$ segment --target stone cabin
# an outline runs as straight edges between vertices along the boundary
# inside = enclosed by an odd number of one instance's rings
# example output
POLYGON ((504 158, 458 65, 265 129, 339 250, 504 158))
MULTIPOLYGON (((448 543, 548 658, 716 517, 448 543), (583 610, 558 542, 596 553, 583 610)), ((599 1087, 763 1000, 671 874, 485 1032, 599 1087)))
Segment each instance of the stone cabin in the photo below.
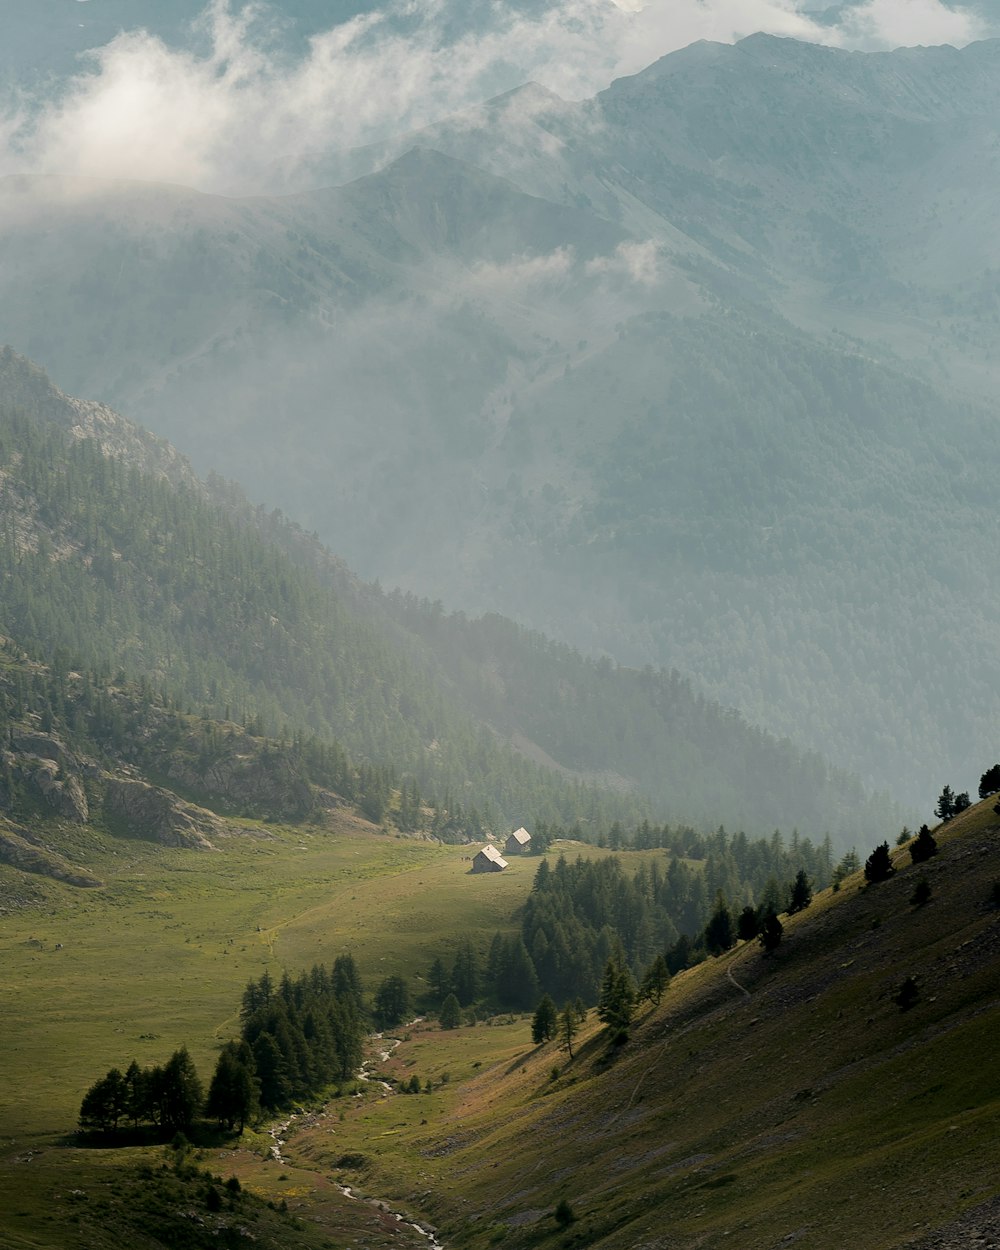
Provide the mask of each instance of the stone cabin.
POLYGON ((509 855, 514 855, 527 853, 530 849, 531 835, 522 827, 509 835, 504 848, 504 854, 509 855))
POLYGON ((481 849, 473 858, 471 871, 474 873, 503 871, 509 865, 494 845, 490 844, 481 849))

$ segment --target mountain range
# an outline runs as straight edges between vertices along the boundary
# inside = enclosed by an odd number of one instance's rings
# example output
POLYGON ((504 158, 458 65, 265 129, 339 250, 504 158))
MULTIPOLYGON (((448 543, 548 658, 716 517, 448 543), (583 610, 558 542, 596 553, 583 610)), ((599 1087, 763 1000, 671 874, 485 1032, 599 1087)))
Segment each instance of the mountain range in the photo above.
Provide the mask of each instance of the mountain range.
MULTIPOLYGON (((84 688, 137 683, 152 696, 221 724, 220 739, 231 738, 233 722, 287 743, 313 736, 315 771, 292 766, 289 776, 327 786, 380 822, 394 790, 411 788, 440 813, 434 832, 456 841, 526 819, 572 826, 594 839, 615 820, 637 823, 646 818, 711 827, 721 821, 759 836, 788 821, 818 842, 828 832, 842 849, 863 840, 871 827, 891 829, 901 815, 885 798, 875 798, 853 777, 700 696, 678 672, 627 669, 589 658, 494 615, 478 620, 443 612, 441 605, 364 584, 302 528, 248 501, 236 486, 218 478, 202 481, 172 447, 100 404, 71 399, 59 392, 39 369, 6 348, 0 354, 2 597, 0 629, 17 652, 46 667, 61 693, 47 711, 50 720, 64 699, 68 674, 85 675, 84 688)), ((269 809, 271 816, 307 816, 311 804, 301 798, 269 809)), ((220 798, 205 779, 181 787, 201 802, 220 798)), ((170 777, 163 746, 150 779, 170 777)), ((136 737, 161 740, 158 716, 136 737)), ((138 695, 117 695, 133 717, 138 695)))
POLYGON ((759 35, 732 46, 698 43, 578 104, 530 84, 443 124, 356 152, 324 151, 272 177, 295 193, 230 199, 177 187, 24 176, 0 182, 0 338, 41 362, 64 389, 115 404, 182 448, 200 469, 239 479, 252 496, 278 505, 366 576, 474 613, 496 611, 595 654, 687 673, 700 691, 911 803, 925 804, 995 732, 994 590, 985 576, 995 542, 997 257, 993 219, 999 42, 864 55, 759 35))

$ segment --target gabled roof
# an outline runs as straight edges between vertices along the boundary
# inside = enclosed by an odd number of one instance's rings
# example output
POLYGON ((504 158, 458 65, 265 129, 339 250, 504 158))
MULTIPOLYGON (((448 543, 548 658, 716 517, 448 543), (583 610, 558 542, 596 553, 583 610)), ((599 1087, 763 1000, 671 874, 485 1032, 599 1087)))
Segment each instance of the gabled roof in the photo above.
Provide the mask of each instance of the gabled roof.
POLYGON ((521 845, 525 845, 531 840, 531 836, 523 826, 509 835, 508 842, 512 839, 521 845))
POLYGON ((503 858, 498 850, 492 844, 488 844, 479 851, 476 858, 481 855, 492 862, 503 868, 507 867, 507 861, 503 858))

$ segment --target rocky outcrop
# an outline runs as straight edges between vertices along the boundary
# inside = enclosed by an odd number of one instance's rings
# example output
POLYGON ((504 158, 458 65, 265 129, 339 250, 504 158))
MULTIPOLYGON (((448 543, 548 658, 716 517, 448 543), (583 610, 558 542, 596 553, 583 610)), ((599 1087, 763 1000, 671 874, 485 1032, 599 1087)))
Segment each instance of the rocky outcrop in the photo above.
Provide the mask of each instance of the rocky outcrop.
POLYGON ((11 736, 12 753, 6 758, 20 780, 58 816, 80 824, 86 824, 89 819, 89 806, 85 790, 80 777, 80 762, 56 736, 30 731, 18 731, 11 736))
POLYGON ((103 882, 81 866, 68 863, 64 858, 48 848, 31 840, 26 830, 18 828, 6 821, 0 821, 0 862, 5 863, 21 871, 45 876, 79 888, 92 888, 101 886, 103 882))
POLYGON ((57 815, 76 823, 85 824, 89 818, 89 806, 83 786, 79 778, 74 775, 59 776, 60 767, 54 760, 39 760, 34 768, 25 768, 22 763, 21 771, 32 787, 57 815))
POLYGON ((169 846, 209 850, 214 849, 211 838, 225 832, 225 826, 219 818, 207 810, 185 802, 169 791, 138 780, 126 780, 108 777, 104 785, 104 814, 109 823, 122 825, 131 836, 169 846))
POLYGON ((315 806, 314 792, 285 754, 277 750, 258 749, 254 751, 236 751, 218 756, 206 765, 193 758, 176 753, 163 763, 165 775, 184 789, 222 800, 226 806, 246 815, 283 820, 300 820, 308 816, 315 806))

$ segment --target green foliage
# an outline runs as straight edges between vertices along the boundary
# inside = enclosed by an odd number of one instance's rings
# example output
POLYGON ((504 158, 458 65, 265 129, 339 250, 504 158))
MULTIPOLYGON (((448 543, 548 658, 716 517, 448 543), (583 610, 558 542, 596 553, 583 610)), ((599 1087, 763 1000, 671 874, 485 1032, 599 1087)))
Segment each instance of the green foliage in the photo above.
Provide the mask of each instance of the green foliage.
POLYGON ((946 822, 970 807, 971 801, 967 792, 955 794, 949 785, 945 785, 938 799, 935 809, 935 813, 942 822, 946 822))
POLYGON ((779 947, 783 937, 784 928, 777 916, 773 913, 768 913, 763 919, 758 936, 758 940, 766 956, 772 953, 779 947))
POLYGON ((182 1047, 173 1053, 166 1065, 140 1070, 134 1060, 124 1077, 118 1069, 112 1069, 89 1089, 82 1100, 79 1117, 80 1127, 114 1134, 126 1117, 135 1126, 145 1123, 153 1125, 162 1136, 181 1135, 189 1129, 201 1111, 203 1100, 201 1083, 186 1047, 182 1047))
POLYGON ((461 1008, 458 999, 454 994, 450 993, 443 1000, 439 1014, 439 1021, 443 1029, 451 1030, 459 1027, 462 1022, 461 1008))
POLYGON ((287 973, 276 987, 266 971, 257 982, 250 982, 244 992, 241 1013, 243 1042, 250 1045, 261 1107, 270 1110, 286 1107, 293 1098, 303 1099, 335 1082, 346 1081, 360 1064, 367 1022, 361 1007, 356 968, 351 956, 339 957, 332 974, 321 964, 293 980, 287 973))
POLYGON ((796 876, 791 888, 788 909, 788 914, 794 914, 808 907, 812 899, 812 887, 808 875, 804 869, 800 869, 796 876))
POLYGON ((374 1012, 380 1027, 392 1027, 401 1023, 405 1018, 410 1009, 410 997, 407 983, 401 976, 393 974, 381 981, 375 993, 374 1002, 374 1012))
POLYGON ((937 842, 925 823, 919 831, 918 835, 909 847, 912 863, 924 862, 937 854, 938 849, 937 842))
POLYGON ((705 947, 712 955, 718 955, 728 950, 735 944, 736 934, 731 912, 721 890, 717 895, 714 909, 705 927, 704 934, 705 947))
POLYGON ((558 1203, 553 1213, 553 1217, 560 1228, 566 1228, 576 1220, 576 1216, 572 1207, 564 1197, 558 1203))
POLYGON ((639 999, 647 1000, 659 1005, 663 994, 670 982, 670 972, 663 954, 658 953, 645 972, 639 990, 639 999))
POLYGON ((207 1115, 216 1117, 220 1126, 242 1133, 245 1125, 255 1119, 260 1107, 260 1083, 257 1078, 253 1052, 246 1041, 227 1043, 220 1054, 209 1088, 205 1109, 207 1115))
POLYGON ((552 1039, 556 1036, 558 1021, 558 1014, 556 1005, 547 993, 541 999, 535 1011, 532 1022, 532 1039, 536 1046, 552 1039))
POLYGON ((634 981, 628 970, 618 959, 609 958, 604 971, 597 1008, 599 1018, 616 1038, 625 1038, 633 1016, 637 993, 634 981))
POLYGON ((932 895, 932 888, 926 878, 920 878, 916 884, 910 898, 910 903, 915 907, 923 907, 930 899, 932 895))
POLYGON ((747 905, 742 910, 737 919, 737 935, 741 941, 749 941, 756 937, 760 930, 760 920, 756 908, 751 905, 747 905))
POLYGON ((869 883, 876 883, 886 880, 894 874, 896 870, 892 862, 891 854, 887 842, 883 842, 875 848, 866 860, 864 872, 865 878, 869 883))
POLYGON ((579 1030, 579 1026, 586 1013, 579 1012, 574 1004, 566 1003, 559 1013, 557 1024, 557 1036, 561 1046, 565 1047, 572 1062, 573 1056, 573 1042, 579 1030))
POLYGON ((978 793, 981 800, 994 793, 1000 792, 1000 763, 991 766, 981 775, 978 793))

